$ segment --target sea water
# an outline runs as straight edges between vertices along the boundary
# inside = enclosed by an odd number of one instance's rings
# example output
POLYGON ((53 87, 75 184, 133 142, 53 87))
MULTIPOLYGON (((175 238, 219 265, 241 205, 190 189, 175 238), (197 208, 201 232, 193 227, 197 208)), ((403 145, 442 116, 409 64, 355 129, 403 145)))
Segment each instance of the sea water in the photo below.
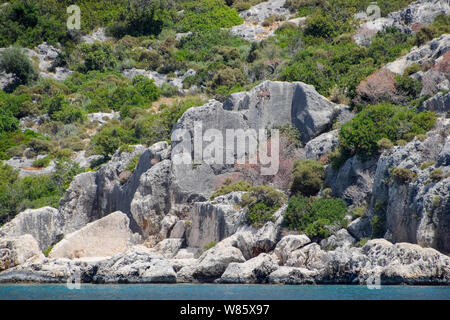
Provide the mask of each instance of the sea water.
POLYGON ((350 300, 354 299, 371 300, 389 299, 404 300, 417 300, 438 299, 450 300, 450 286, 382 286, 378 289, 360 285, 236 285, 214 284, 119 284, 115 285, 81 284, 79 289, 74 288, 70 289, 64 284, 0 284, 0 300, 32 299, 55 300, 68 300, 75 299, 94 300, 98 299, 131 300, 137 299, 142 300, 316 300, 320 299, 331 300, 350 300))

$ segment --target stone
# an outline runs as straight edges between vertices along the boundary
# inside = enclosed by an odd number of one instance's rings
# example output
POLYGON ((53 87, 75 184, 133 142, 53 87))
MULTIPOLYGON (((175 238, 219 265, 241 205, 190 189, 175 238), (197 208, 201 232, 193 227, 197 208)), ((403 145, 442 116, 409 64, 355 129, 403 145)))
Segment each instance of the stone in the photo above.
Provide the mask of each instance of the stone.
POLYGON ((220 283, 242 283, 246 284, 251 283, 265 283, 268 276, 270 274, 278 268, 277 258, 275 256, 263 253, 256 257, 246 261, 242 263, 230 263, 223 274, 219 280, 220 283))
POLYGON ((427 110, 438 113, 438 114, 442 115, 446 115, 450 110, 450 92, 444 94, 440 92, 435 95, 421 104, 419 108, 419 112, 421 112, 427 110))
POLYGON ((305 146, 305 151, 306 151, 305 155, 307 159, 318 160, 322 157, 327 155, 332 152, 337 145, 338 141, 339 130, 335 130, 325 133, 324 133, 313 139, 308 142, 305 146))
POLYGON ((139 236, 132 233, 129 227, 129 219, 124 213, 117 211, 87 225, 79 230, 65 236, 66 237, 54 246, 49 255, 52 258, 64 258, 99 257, 103 257, 112 256, 119 253, 123 253, 139 240, 139 236))
POLYGON ((63 222, 63 230, 64 234, 69 234, 83 227, 88 223, 101 218, 115 211, 121 211, 126 214, 130 219, 130 228, 135 232, 141 232, 140 228, 137 224, 131 212, 131 203, 140 184, 140 179, 143 174, 153 166, 151 162, 153 158, 161 159, 161 155, 168 146, 166 142, 146 148, 141 145, 132 146, 132 152, 122 152, 119 150, 114 154, 109 162, 105 164, 98 170, 94 172, 87 172, 76 176, 60 202, 60 207, 59 211, 62 216, 63 222), (126 183, 122 184, 119 177, 122 172, 126 171, 127 167, 132 159, 139 156, 139 163, 126 183))
POLYGON ((172 239, 165 239, 158 243, 156 246, 152 248, 152 250, 163 255, 165 258, 170 259, 174 257, 178 252, 182 245, 184 240, 179 238, 178 239, 174 238, 170 238, 172 239))
MULTIPOLYGON (((169 190, 170 184, 170 178, 171 160, 164 160, 157 163, 153 166, 141 176, 138 187, 131 202, 131 214, 142 232, 144 238, 157 233, 161 232, 161 224, 166 214, 168 214, 171 207, 170 202, 170 194, 169 190)), ((164 232, 167 233, 168 229, 164 232)))
POLYGON ((160 254, 152 254, 140 252, 131 252, 119 254, 107 260, 101 261, 98 266, 98 270, 93 278, 93 282, 98 283, 176 283, 176 274, 170 262, 165 259, 160 254))
POLYGON ((372 190, 372 186, 377 166, 376 159, 369 160, 364 162, 359 160, 357 156, 354 156, 347 160, 343 166, 336 170, 330 166, 326 167, 325 184, 331 188, 334 197, 342 198, 349 204, 360 205, 369 200, 372 190))
POLYGON ((322 240, 320 243, 321 248, 328 251, 333 250, 338 247, 347 247, 347 248, 355 244, 355 238, 352 237, 346 229, 340 229, 339 231, 327 238, 322 240))
POLYGON ((178 221, 177 221, 170 233, 170 238, 184 238, 185 236, 187 220, 180 220, 178 221))
POLYGON ((314 270, 309 270, 305 268, 301 268, 282 266, 273 272, 268 276, 268 282, 272 284, 287 284, 291 285, 306 284, 315 284, 315 278, 318 274, 318 271, 314 270))
POLYGON ((349 223, 350 224, 346 227, 350 235, 356 239, 359 240, 370 237, 372 233, 370 219, 366 217, 360 217, 349 223))
POLYGON ((285 264, 287 266, 294 267, 298 267, 310 269, 320 269, 323 264, 325 252, 321 250, 320 246, 316 243, 311 243, 299 249, 292 251, 289 256, 285 264))
POLYGON ((194 203, 193 211, 191 217, 191 224, 187 238, 187 245, 191 247, 197 247, 202 248, 212 242, 219 242, 235 233, 242 222, 244 222, 245 214, 244 210, 238 206, 242 198, 243 192, 233 192, 226 195, 217 197, 212 201, 194 203))
POLYGON ((279 259, 281 265, 285 264, 289 258, 290 254, 294 251, 303 247, 312 242, 307 236, 302 234, 303 235, 289 235, 282 238, 277 244, 274 250, 274 252, 279 259))
POLYGON ((450 207, 449 197, 450 179, 448 175, 450 168, 443 163, 430 166, 422 169, 422 164, 426 162, 436 162, 445 157, 447 140, 446 135, 450 121, 446 119, 438 119, 434 129, 428 132, 426 139, 422 141, 416 138, 404 146, 395 147, 391 152, 383 153, 378 161, 369 208, 369 212, 373 214, 382 208, 386 218, 386 229, 385 238, 392 242, 405 242, 416 243, 422 246, 434 248, 444 253, 450 253, 449 239, 448 235, 450 223, 448 212, 450 207), (390 178, 391 173, 390 168, 402 168, 410 170, 416 173, 417 177, 414 181, 404 184, 390 178), (431 172, 437 168, 443 171, 442 179, 433 182, 430 177, 431 172))
POLYGON ((38 244, 36 240, 29 234, 25 234, 17 237, 10 237, 0 238, 0 272, 4 270, 8 269, 21 264, 32 258, 40 257, 43 256, 38 244))
MULTIPOLYGON (((221 277, 221 276, 231 262, 236 262, 238 263, 246 261, 242 254, 240 250, 234 247, 215 246, 202 254, 198 260, 198 264, 194 268, 192 275, 197 280, 204 282, 210 282, 221 277)), ((179 271, 181 272, 184 268, 179 271)))
POLYGON ((15 237, 22 236, 26 234, 29 234, 35 238, 41 250, 45 250, 60 240, 62 237, 61 218, 57 209, 50 207, 44 207, 39 209, 28 209, 18 214, 9 222, 4 225, 0 228, 0 237, 15 237))
POLYGON ((172 214, 171 214, 164 216, 165 217, 161 220, 160 227, 160 232, 162 236, 162 237, 166 238, 169 237, 170 233, 179 219, 176 215, 172 214))

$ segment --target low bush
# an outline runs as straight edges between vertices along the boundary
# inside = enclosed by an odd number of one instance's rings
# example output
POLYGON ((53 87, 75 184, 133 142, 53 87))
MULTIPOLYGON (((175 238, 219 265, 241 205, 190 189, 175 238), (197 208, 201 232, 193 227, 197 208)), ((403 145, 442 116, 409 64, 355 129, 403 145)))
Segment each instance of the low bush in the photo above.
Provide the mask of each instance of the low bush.
POLYGON ((441 180, 443 176, 444 172, 440 169, 434 169, 430 174, 430 178, 433 182, 437 182, 441 180))
POLYGON ((397 183, 402 184, 408 184, 414 181, 417 177, 417 173, 414 172, 408 169, 402 168, 394 168, 391 174, 392 177, 397 183))
POLYGON ((328 198, 330 199, 311 197, 305 197, 298 195, 290 198, 288 204, 284 220, 285 225, 291 230, 296 230, 305 234, 312 238, 326 238, 331 235, 329 227, 327 227, 336 224, 340 226, 345 225, 345 215, 347 211, 347 206, 344 200, 335 198, 328 198))
POLYGON ((298 160, 294 162, 293 175, 293 182, 291 187, 291 191, 293 194, 300 193, 306 196, 316 195, 322 187, 324 182, 325 173, 325 169, 323 163, 316 161, 310 160, 306 160, 300 161, 298 160))
POLYGON ((283 205, 286 200, 286 196, 271 186, 254 186, 251 191, 243 195, 241 202, 241 206, 247 211, 247 223, 255 227, 262 227, 267 221, 273 221, 273 214, 283 205))
POLYGON ((247 192, 252 190, 252 185, 249 183, 245 181, 240 181, 232 183, 231 180, 228 180, 221 186, 212 194, 210 198, 211 200, 219 196, 225 195, 232 192, 242 191, 246 191, 247 192))
POLYGON ((15 78, 13 83, 7 86, 6 91, 12 92, 17 86, 22 85, 26 85, 30 83, 37 78, 37 74, 29 57, 23 52, 21 48, 16 47, 12 47, 6 49, 0 53, 0 71, 4 71, 8 74, 10 73, 14 74, 15 78))

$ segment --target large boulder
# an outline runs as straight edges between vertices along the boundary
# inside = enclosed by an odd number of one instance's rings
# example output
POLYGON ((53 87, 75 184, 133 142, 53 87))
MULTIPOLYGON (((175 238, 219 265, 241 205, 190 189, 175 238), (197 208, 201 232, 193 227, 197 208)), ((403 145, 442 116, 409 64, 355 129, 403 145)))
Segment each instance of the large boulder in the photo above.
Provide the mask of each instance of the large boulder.
POLYGON ((313 139, 308 142, 305 146, 305 155, 307 159, 318 160, 322 157, 332 152, 337 145, 338 141, 339 130, 334 130, 329 132, 324 133, 313 139))
POLYGON ((319 273, 315 270, 310 270, 305 268, 301 268, 285 266, 281 266, 281 267, 271 273, 268 277, 268 282, 272 284, 287 284, 291 285, 306 284, 316 284, 316 277, 319 273))
POLYGON ((277 244, 274 250, 274 252, 278 258, 281 265, 284 265, 287 261, 292 252, 301 248, 312 242, 306 235, 289 235, 282 238, 277 244))
POLYGON ((440 92, 435 95, 429 99, 425 101, 420 105, 419 110, 420 112, 423 111, 427 110, 435 112, 442 115, 446 115, 450 110, 450 92, 444 94, 440 92))
POLYGON ((98 265, 98 270, 93 278, 93 282, 100 283, 172 283, 176 282, 176 274, 171 264, 159 254, 153 253, 130 251, 131 252, 119 254, 107 260, 101 261, 98 265))
POLYGON ((197 247, 202 248, 212 242, 219 242, 235 233, 240 225, 244 221, 245 215, 244 210, 238 207, 244 192, 234 192, 226 195, 217 197, 212 201, 194 203, 191 219, 191 223, 187 238, 187 245, 190 247, 197 247))
POLYGON ((211 282, 221 277, 224 272, 230 263, 235 262, 240 263, 246 261, 239 249, 231 246, 219 245, 219 244, 205 252, 199 257, 198 261, 195 265, 183 267, 179 272, 178 276, 181 282, 197 280, 203 282, 211 282))
POLYGON ((418 285, 423 284, 450 284, 450 258, 431 248, 423 248, 417 245, 408 243, 403 243, 393 244, 383 239, 369 240, 362 248, 362 253, 368 257, 369 261, 362 275, 364 277, 370 274, 380 276, 382 284, 414 284, 418 285))
POLYGON ((0 229, 0 237, 15 237, 30 234, 37 240, 41 250, 45 250, 62 238, 61 218, 57 209, 50 207, 46 207, 38 209, 28 209, 16 215, 14 219, 4 225, 0 229))
POLYGON ((351 236, 347 230, 345 229, 340 229, 339 231, 327 238, 322 240, 320 243, 321 248, 325 250, 333 250, 337 248, 338 247, 347 247, 347 248, 355 244, 355 238, 351 236))
POLYGON ((4 270, 8 269, 21 264, 32 258, 39 258, 43 256, 38 244, 36 240, 30 235, 26 234, 21 236, 15 237, 0 238, 0 272, 4 270))
POLYGON ((105 217, 90 223, 79 230, 65 236, 66 237, 54 246, 49 255, 52 258, 65 258, 100 257, 112 256, 124 252, 128 249, 140 239, 139 235, 132 233, 129 227, 129 219, 124 213, 117 211, 105 217))
POLYGON ((327 167, 325 179, 325 184, 331 188, 334 196, 336 197, 343 198, 349 204, 359 205, 369 200, 371 195, 372 187, 377 166, 376 158, 375 160, 361 161, 358 156, 354 156, 347 160, 343 166, 336 170, 331 166, 327 167))
POLYGON ((273 255, 263 253, 258 256, 247 261, 242 263, 230 263, 220 278, 219 282, 224 283, 265 283, 269 274, 278 269, 278 259, 273 255))
POLYGON ((170 193, 169 189, 170 185, 170 178, 171 160, 163 160, 153 166, 141 176, 139 185, 131 202, 131 214, 139 227, 144 237, 155 234, 160 232, 162 228, 162 224, 164 217, 168 214, 171 207, 170 193))
POLYGON ((169 239, 165 239, 160 242, 154 247, 151 250, 161 254, 166 258, 168 259, 172 258, 177 255, 178 252, 182 245, 184 240, 180 238, 173 238, 169 239))

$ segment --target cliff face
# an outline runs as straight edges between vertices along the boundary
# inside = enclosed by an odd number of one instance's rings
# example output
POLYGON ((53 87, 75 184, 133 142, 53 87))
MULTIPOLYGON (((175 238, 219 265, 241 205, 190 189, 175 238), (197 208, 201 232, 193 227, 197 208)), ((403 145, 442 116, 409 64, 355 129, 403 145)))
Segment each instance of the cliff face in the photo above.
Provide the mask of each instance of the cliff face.
MULTIPOLYGON (((280 206, 273 219, 259 227, 247 226, 245 212, 239 205, 244 192, 235 192, 209 200, 211 193, 228 178, 237 181, 251 178, 248 168, 231 165, 210 164, 207 159, 197 163, 182 163, 175 161, 183 152, 184 143, 195 139, 195 124, 201 120, 203 135, 212 128, 225 135, 227 129, 269 129, 290 125, 299 131, 306 150, 299 157, 318 159, 330 152, 337 143, 337 131, 328 132, 335 121, 346 122, 352 117, 347 107, 331 103, 309 86, 302 83, 286 83, 265 81, 249 92, 232 94, 223 104, 213 100, 201 107, 189 109, 173 128, 190 134, 189 139, 172 141, 172 145, 160 142, 150 147, 136 146, 132 152, 117 152, 108 163, 95 172, 84 173, 77 176, 61 201, 59 209, 47 208, 25 211, 0 229, 1 236, 10 240, 2 245, 4 271, 0 275, 0 281, 66 281, 75 271, 84 282, 202 282, 217 281, 227 283, 364 283, 372 276, 380 277, 383 283, 450 284, 450 260, 443 253, 450 253, 450 225, 449 182, 450 148, 448 119, 440 118, 436 126, 423 141, 416 139, 407 144, 385 152, 378 158, 364 162, 355 157, 351 158, 338 170, 327 168, 325 181, 335 195, 356 207, 368 202, 368 216, 353 220, 346 229, 337 230, 319 245, 304 235, 287 235, 282 226, 287 205, 280 206), (384 239, 372 240, 360 248, 357 241, 372 235, 371 220, 375 215, 385 218, 384 239), (392 168, 405 168, 416 173, 417 179, 406 184, 392 178, 392 168), (24 251, 23 246, 10 244, 22 241, 17 238, 30 233, 41 248, 35 252, 24 251), (131 161, 138 156, 139 160, 134 172, 127 170, 131 161), (55 245, 47 259, 39 252, 55 245), (431 173, 437 169, 443 171, 439 179, 433 178, 431 173), (27 257, 11 264, 11 256, 27 257), (103 236, 114 237, 118 237, 108 242, 103 236), (422 165, 426 162, 432 163, 427 168, 422 165)), ((277 180, 269 176, 265 181, 270 184, 277 180)), ((188 149, 188 155, 195 154, 196 150, 188 149)), ((232 150, 233 159, 237 157, 236 150, 232 150)))

